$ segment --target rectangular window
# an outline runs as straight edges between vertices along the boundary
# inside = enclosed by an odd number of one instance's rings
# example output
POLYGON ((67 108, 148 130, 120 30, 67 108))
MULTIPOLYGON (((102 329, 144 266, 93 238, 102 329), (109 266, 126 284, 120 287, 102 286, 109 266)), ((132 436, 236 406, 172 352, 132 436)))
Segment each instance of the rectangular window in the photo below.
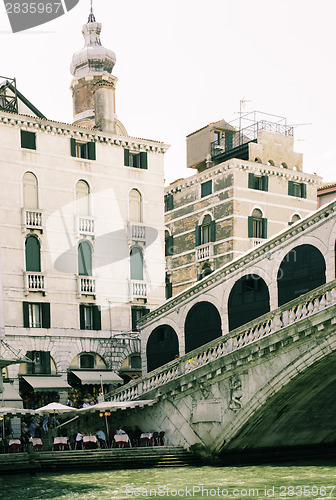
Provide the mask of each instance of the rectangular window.
POLYGON ((220 145, 221 137, 221 132, 219 131, 214 131, 214 144, 216 145, 220 145))
POLYGON ((21 136, 21 147, 24 148, 35 150, 36 150, 36 135, 34 132, 30 132, 21 130, 20 132, 21 136))
POLYGON ((210 180, 206 182, 201 184, 201 197, 204 197, 210 195, 212 192, 212 180, 210 180))
POLYGON ((248 183, 248 187, 251 189, 261 190, 264 191, 268 191, 268 176, 254 175, 256 174, 250 173, 249 174, 248 183))
POLYGON ((124 151, 124 165, 130 167, 144 169, 148 169, 147 154, 147 152, 137 152, 129 151, 131 150, 125 148, 124 151))
POLYGON ((172 210, 174 207, 173 198, 173 194, 169 194, 165 196, 164 199, 165 212, 172 210))
POLYGON ((95 142, 83 142, 77 141, 73 138, 72 137, 70 141, 71 151, 71 156, 79 158, 92 160, 96 160, 96 146, 95 142))
POLYGON ((93 369, 95 365, 95 359, 94 355, 90 354, 81 354, 80 357, 80 368, 83 369, 93 369))
POLYGON ((23 312, 24 328, 50 328, 50 303, 35 303, 23 302, 23 312))
POLYGON ((80 330, 101 330, 101 311, 100 306, 93 304, 80 304, 79 308, 80 310, 80 330))
POLYGON ((307 196, 306 184, 304 183, 300 183, 292 181, 288 181, 288 195, 302 198, 306 198, 307 196))
POLYGON ((27 374, 42 374, 47 375, 51 374, 51 360, 49 351, 28 351, 26 356, 34 362, 27 364, 27 374))
POLYGON ((132 325, 132 330, 133 332, 137 332, 139 331, 139 327, 138 323, 139 321, 142 317, 150 312, 150 310, 144 307, 131 307, 132 325))
POLYGON ((263 239, 267 239, 267 218, 265 218, 249 216, 248 219, 248 237, 251 238, 263 239))

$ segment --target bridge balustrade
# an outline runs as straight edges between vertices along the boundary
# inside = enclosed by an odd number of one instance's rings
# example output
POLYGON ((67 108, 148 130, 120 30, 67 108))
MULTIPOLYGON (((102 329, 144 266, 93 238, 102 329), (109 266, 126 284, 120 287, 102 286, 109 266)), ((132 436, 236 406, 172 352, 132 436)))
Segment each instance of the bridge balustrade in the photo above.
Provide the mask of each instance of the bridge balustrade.
POLYGON ((218 338, 203 346, 179 358, 118 389, 110 394, 111 401, 119 402, 132 400, 140 397, 147 393, 196 369, 246 346, 275 333, 297 322, 313 315, 331 306, 336 304, 336 280, 332 281, 289 302, 279 308, 264 315, 242 326, 222 337, 218 338))

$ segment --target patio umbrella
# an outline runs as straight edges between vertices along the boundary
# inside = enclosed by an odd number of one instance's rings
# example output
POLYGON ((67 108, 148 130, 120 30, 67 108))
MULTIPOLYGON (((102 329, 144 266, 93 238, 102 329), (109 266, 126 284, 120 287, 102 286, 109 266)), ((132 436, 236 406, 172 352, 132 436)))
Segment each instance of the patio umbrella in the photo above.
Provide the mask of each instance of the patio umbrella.
POLYGON ((26 414, 35 415, 36 411, 32 409, 15 408, 7 407, 0 407, 0 420, 2 420, 2 434, 4 439, 5 437, 5 427, 4 416, 7 415, 28 415, 26 414))
POLYGON ((52 402, 47 405, 42 407, 35 410, 37 414, 41 414, 43 415, 52 413, 57 414, 76 411, 76 409, 56 402, 52 402))

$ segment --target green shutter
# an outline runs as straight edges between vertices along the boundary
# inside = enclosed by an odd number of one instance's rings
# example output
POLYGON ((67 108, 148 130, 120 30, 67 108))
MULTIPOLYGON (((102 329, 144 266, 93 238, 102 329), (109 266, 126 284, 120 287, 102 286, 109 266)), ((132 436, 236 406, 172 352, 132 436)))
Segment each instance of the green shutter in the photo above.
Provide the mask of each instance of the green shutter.
POLYGON ((42 328, 50 328, 50 304, 48 303, 42 303, 42 328))
POLYGON ((174 206, 173 198, 173 194, 169 194, 168 197, 168 210, 172 210, 174 206))
POLYGON ((165 295, 167 300, 168 299, 172 297, 172 283, 170 282, 166 284, 165 295))
POLYGON ((101 310, 100 306, 94 305, 93 308, 93 329, 96 330, 101 330, 101 310))
POLYGON ((81 303, 79 307, 80 319, 80 328, 81 330, 85 330, 85 309, 84 311, 85 306, 82 304, 81 303))
POLYGON ((210 240, 211 242, 215 242, 216 240, 216 221, 214 220, 213 219, 210 223, 210 240))
POLYGON ((41 351, 40 354, 41 358, 41 362, 42 368, 41 373, 49 375, 50 373, 51 375, 51 369, 50 352, 48 351, 41 351))
POLYGON ((201 184, 201 197, 204 197, 210 195, 212 192, 212 180, 210 180, 206 182, 201 184))
POLYGON ((130 158, 129 149, 124 149, 124 165, 126 166, 130 166, 130 158))
POLYGON ((71 138, 70 141, 70 145, 71 155, 72 157, 76 157, 76 142, 74 138, 71 138))
POLYGON ((96 160, 96 146, 95 142, 90 142, 87 144, 88 150, 88 159, 91 160, 96 160))
POLYGON ((173 255, 174 251, 173 247, 174 245, 174 240, 173 235, 170 235, 168 238, 168 244, 167 255, 169 256, 173 255))
POLYGON ((294 182, 292 181, 288 181, 288 195, 293 196, 294 196, 294 182))
POLYGON ((196 247, 200 245, 201 243, 201 226, 197 225, 195 229, 195 245, 196 247))
POLYGON ((20 132, 21 134, 21 147, 24 148, 35 150, 36 150, 36 137, 35 133, 21 130, 20 132))
POLYGON ((38 239, 34 236, 29 236, 26 238, 25 247, 26 269, 26 271, 35 272, 41 272, 40 257, 40 245, 38 239))
POLYGON ((249 216, 248 219, 248 236, 249 238, 253 238, 254 237, 253 230, 253 218, 254 220, 253 216, 249 216))
POLYGON ((25 328, 29 328, 29 303, 27 302, 23 302, 23 325, 25 328))
POLYGON ((137 330, 136 325, 137 327, 137 309, 133 307, 131 308, 131 312, 132 330, 134 332, 138 331, 137 330))
POLYGON ((301 183, 301 197, 303 198, 307 198, 307 192, 306 185, 305 183, 301 183))
POLYGON ((262 176, 262 190, 264 191, 268 191, 268 183, 269 179, 268 176, 262 176))
POLYGON ((147 152, 140 152, 140 168, 143 169, 148 169, 147 156, 147 152))
MULTIPOLYGON (((28 375, 33 374, 34 363, 27 363, 26 365, 27 373, 28 375)), ((27 358, 30 358, 28 359, 33 360, 33 351, 27 351, 26 354, 27 358)))
POLYGON ((262 237, 266 239, 267 239, 267 218, 262 218, 262 237))
POLYGON ((254 175, 253 173, 249 173, 248 176, 248 188, 253 189, 254 187, 254 175))

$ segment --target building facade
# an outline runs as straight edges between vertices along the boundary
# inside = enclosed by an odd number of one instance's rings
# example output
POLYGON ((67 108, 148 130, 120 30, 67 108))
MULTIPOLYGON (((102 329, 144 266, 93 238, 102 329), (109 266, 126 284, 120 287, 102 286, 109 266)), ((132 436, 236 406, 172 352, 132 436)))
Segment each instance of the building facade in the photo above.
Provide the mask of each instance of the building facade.
POLYGON ((0 93, 0 181, 2 194, 1 207, 1 263, 5 340, 17 351, 28 357, 33 362, 9 366, 4 376, 12 381, 28 405, 43 404, 59 396, 63 402, 74 387, 82 398, 87 393, 93 396, 118 384, 141 373, 140 350, 137 328, 138 318, 164 301, 164 260, 163 159, 167 146, 163 143, 130 137, 115 115, 115 87, 117 79, 111 74, 115 61, 113 52, 103 47, 100 41, 101 24, 97 23, 92 12, 83 28, 85 47, 74 55, 71 67, 73 78, 74 125, 48 120, 17 91, 12 81, 3 82, 0 93))
POLYGON ((294 152, 293 129, 283 121, 267 115, 267 120, 253 116, 252 124, 238 130, 223 121, 211 124, 187 136, 187 167, 197 169, 196 175, 171 183, 165 190, 165 209, 166 299, 179 293, 192 284, 276 234, 289 225, 306 216, 316 209, 317 189, 321 179, 318 175, 302 172, 302 154, 294 152))

